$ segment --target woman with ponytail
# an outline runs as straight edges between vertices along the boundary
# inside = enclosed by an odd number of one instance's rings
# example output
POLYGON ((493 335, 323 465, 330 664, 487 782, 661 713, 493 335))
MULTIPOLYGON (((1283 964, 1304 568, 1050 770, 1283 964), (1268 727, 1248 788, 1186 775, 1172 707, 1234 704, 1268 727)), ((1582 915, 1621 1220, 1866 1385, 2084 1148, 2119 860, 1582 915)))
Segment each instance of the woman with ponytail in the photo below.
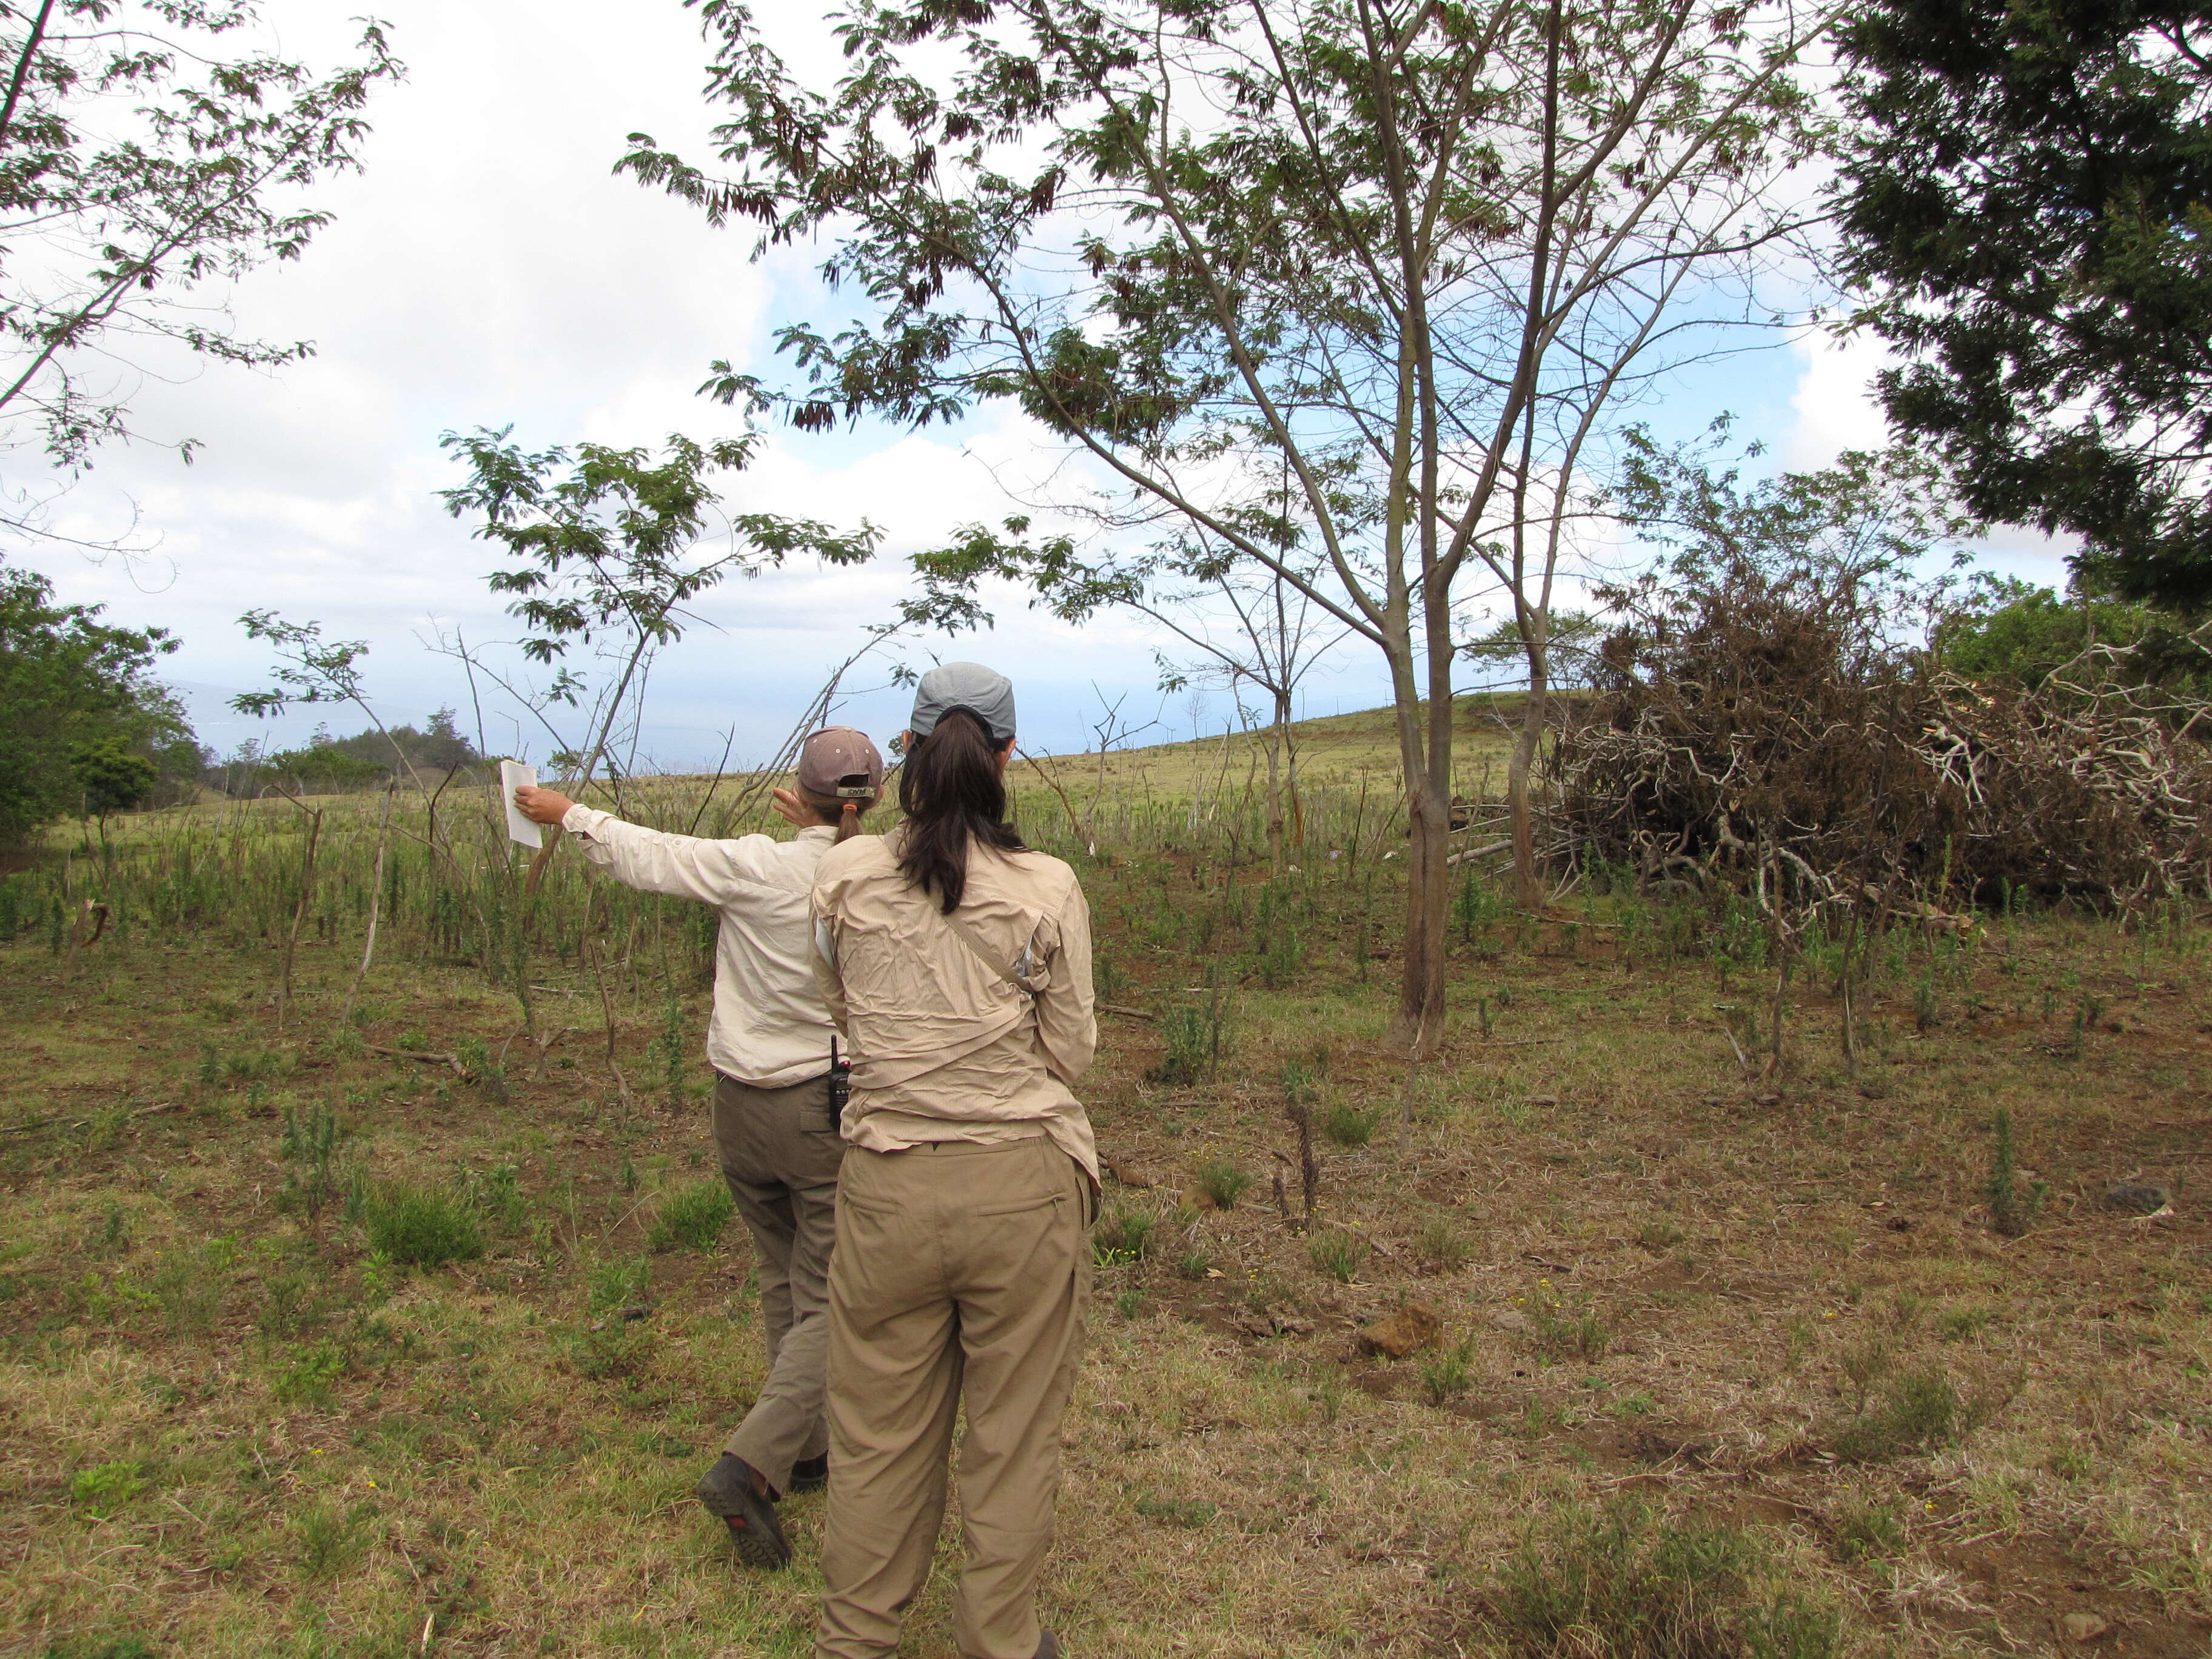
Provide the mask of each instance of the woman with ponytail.
POLYGON ((822 1560, 826 1591, 815 1650, 819 1659, 872 1659, 896 1652, 903 1613, 927 1581, 943 1509, 955 1417, 966 1407, 959 1478, 968 1558, 954 1596, 955 1638, 963 1659, 1051 1659, 1060 1647, 1038 1620, 1034 1594, 1052 1534, 1064 1412, 1074 1377, 1090 1281, 1097 1164, 1089 1120, 1069 1088, 1089 1066, 1096 1043, 1088 909, 1073 872, 1062 860, 1028 849, 1006 817, 1003 775, 1015 738, 1012 686, 988 667, 951 663, 921 679, 898 791, 903 821, 892 833, 836 848, 822 860, 813 892, 817 945, 828 1003, 850 1042, 854 1066, 830 1290, 830 1504, 822 1560))
POLYGON ((655 831, 576 804, 552 789, 519 788, 517 806, 536 823, 559 825, 579 842, 588 861, 630 887, 707 902, 720 912, 713 1009, 706 1049, 717 1074, 711 1123, 722 1175, 753 1239, 769 1361, 769 1378, 721 1456, 698 1483, 695 1495, 727 1528, 739 1559, 757 1568, 782 1567, 790 1552, 773 1503, 786 1493, 823 1486, 827 1441, 822 1400, 827 1344, 826 1290, 842 1143, 832 1101, 835 1030, 811 965, 808 890, 824 854, 859 834, 861 815, 880 795, 884 766, 872 742, 853 728, 829 727, 807 738, 798 757, 796 788, 774 791, 775 811, 799 830, 787 842, 760 835, 713 840, 655 831))

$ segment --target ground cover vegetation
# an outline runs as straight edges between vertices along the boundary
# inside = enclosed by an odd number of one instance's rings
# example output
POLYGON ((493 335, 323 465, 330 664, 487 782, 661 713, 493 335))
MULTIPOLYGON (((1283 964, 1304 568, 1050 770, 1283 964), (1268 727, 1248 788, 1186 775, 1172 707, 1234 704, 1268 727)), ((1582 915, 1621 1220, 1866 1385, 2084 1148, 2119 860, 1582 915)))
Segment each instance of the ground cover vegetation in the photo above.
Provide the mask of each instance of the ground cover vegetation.
MULTIPOLYGON (((1047 1615, 1074 1650, 1101 1655, 1954 1656, 2087 1649, 2178 1658, 2201 1651, 2212 1608, 2204 1437, 2212 1421, 2205 940, 2192 899, 1893 911, 1855 944, 1806 929, 1784 978, 1753 888, 1672 886, 1589 860, 1544 915, 1512 905, 1504 850, 1452 865, 1453 1016, 1435 1057, 1413 1068, 1390 1036, 1408 844, 1389 710, 1302 731, 1301 840, 1270 856, 1261 738, 1117 751, 1097 796, 1017 768, 1024 830, 1079 869, 1098 921, 1103 1056, 1086 1089, 1108 1166, 1098 1282, 1047 1615)), ((0 882, 0 1007, 14 1061, 0 1090, 0 1646, 39 1656, 805 1652, 821 1500, 788 1504, 799 1565, 771 1579, 739 1572, 688 1487, 763 1375, 745 1245, 715 1187, 702 1105, 709 919, 550 860, 534 890, 473 785, 362 797, 229 803, 137 815, 0 882), (75 931, 91 898, 111 916, 96 942, 75 931)), ((1492 845, 1515 710, 1460 706, 1465 851, 1492 845)), ((665 827, 744 828, 739 791, 697 780, 623 781, 623 811, 665 827)), ((951 1653, 945 1571, 915 1609, 910 1651, 951 1653)))

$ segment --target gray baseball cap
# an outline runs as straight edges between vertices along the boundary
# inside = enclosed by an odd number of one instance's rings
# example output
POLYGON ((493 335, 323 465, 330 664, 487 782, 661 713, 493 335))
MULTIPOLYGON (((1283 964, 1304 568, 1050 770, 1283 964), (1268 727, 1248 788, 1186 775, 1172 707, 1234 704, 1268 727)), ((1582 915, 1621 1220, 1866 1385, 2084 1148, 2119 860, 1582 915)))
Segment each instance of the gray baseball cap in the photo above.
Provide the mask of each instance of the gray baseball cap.
POLYGON ((963 708, 978 718, 990 732, 994 743, 1003 747, 1016 736, 1014 695, 1011 683, 997 672, 977 663, 956 662, 939 665, 921 677, 908 726, 917 741, 928 736, 945 714, 963 708))

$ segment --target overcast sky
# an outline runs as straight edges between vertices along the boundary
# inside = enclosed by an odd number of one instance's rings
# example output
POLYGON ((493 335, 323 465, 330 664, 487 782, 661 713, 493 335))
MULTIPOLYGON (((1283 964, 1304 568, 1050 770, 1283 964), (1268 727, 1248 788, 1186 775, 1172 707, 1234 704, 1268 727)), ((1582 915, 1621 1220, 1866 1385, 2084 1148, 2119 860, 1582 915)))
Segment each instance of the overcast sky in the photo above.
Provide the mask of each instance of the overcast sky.
MULTIPOLYGON (((769 267, 748 264, 749 232, 709 232, 689 209, 609 173, 633 130, 697 155, 709 116, 697 96, 704 57, 693 15, 672 0, 396 0, 379 7, 410 77, 373 103, 366 171, 318 193, 338 217, 299 263, 254 276, 233 298, 240 328, 264 337, 313 339, 317 356, 270 377, 216 366, 171 382, 149 377, 132 400, 142 431, 204 442, 192 466, 153 447, 110 450, 69 502, 66 530, 82 536, 118 530, 134 501, 155 554, 100 564, 54 547, 15 556, 52 575, 64 599, 104 603, 118 623, 167 624, 185 640, 167 672, 186 694, 204 740, 226 751, 252 735, 289 746, 309 735, 317 710, 264 725, 229 712, 228 696, 267 684, 268 657, 235 624, 242 610, 262 606, 371 644, 367 680, 386 719, 417 721, 442 704, 472 720, 462 672, 420 643, 441 624, 483 641, 513 632, 483 582, 495 560, 434 497, 458 477, 436 441, 446 430, 514 423, 523 442, 653 442, 675 429, 702 436, 735 429, 733 416, 692 395, 714 357, 773 373, 769 329, 817 301, 805 251, 769 267)), ((641 753, 671 767, 713 762, 733 728, 738 761, 770 752, 824 678, 904 590, 903 556, 962 524, 1012 510, 994 478, 1035 459, 1036 444, 1018 422, 998 421, 951 434, 774 434, 759 464, 729 489, 730 504, 884 527, 884 556, 865 570, 793 569, 725 587, 701 607, 708 622, 661 661, 652 684, 641 753)), ((1151 635, 1121 615, 1073 629, 1026 612, 1017 599, 1000 605, 994 634, 915 641, 909 658, 976 657, 1016 678, 1026 743, 1056 750, 1080 746, 1096 685, 1150 717, 1158 702, 1151 635)), ((1786 342, 1680 389, 1669 423, 1687 428, 1729 407, 1784 465, 1820 465, 1841 447, 1880 443, 1882 424, 1864 396, 1867 351, 1786 342)), ((343 9, 322 0, 271 0, 266 9, 285 49, 325 65, 344 47, 343 9)), ((1306 712, 1323 714, 1384 700, 1371 653, 1349 647, 1310 684, 1306 712)), ((842 717, 884 737, 901 725, 904 694, 886 690, 848 705, 842 717)), ((2048 581, 2063 579, 2057 557, 2016 538, 2004 564, 2048 581)), ((546 752, 544 738, 494 716, 485 737, 495 751, 546 752)), ((1178 699, 1166 718, 1186 732, 1191 711, 1178 699)))

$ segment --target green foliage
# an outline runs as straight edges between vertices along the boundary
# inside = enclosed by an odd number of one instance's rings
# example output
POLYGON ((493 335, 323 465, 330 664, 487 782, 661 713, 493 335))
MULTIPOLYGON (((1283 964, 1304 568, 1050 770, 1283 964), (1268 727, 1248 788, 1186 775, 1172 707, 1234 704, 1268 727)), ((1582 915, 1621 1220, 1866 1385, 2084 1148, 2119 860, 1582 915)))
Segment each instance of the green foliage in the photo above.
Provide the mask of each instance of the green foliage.
POLYGON ((1233 1208, 1238 1198, 1253 1184, 1253 1177, 1227 1154, 1213 1156, 1200 1164, 1196 1173, 1196 1185, 1218 1209, 1224 1211, 1233 1208))
MULTIPOLYGON (((267 36, 227 57, 235 31, 260 33, 253 8, 120 2, 16 15, 8 48, 14 69, 7 137, 13 160, 0 184, 0 228, 13 253, 0 295, 0 334, 13 364, 0 441, 16 453, 38 446, 64 475, 82 469, 98 444, 136 433, 126 399, 143 377, 131 371, 132 343, 152 338, 210 360, 270 368, 306 357, 307 342, 262 343, 234 333, 220 301, 248 270, 299 257, 331 216, 302 198, 306 188, 358 166, 366 100, 376 83, 398 76, 379 25, 363 24, 356 60, 325 77, 271 50, 267 36)), ((35 535, 44 520, 19 502, 9 516, 35 535)))
POLYGON ((1854 1462, 1876 1462, 1955 1441, 1977 1420, 1954 1383, 1940 1370, 1920 1369, 1893 1374, 1881 1378, 1869 1405, 1833 1437, 1832 1449, 1838 1460, 1854 1462))
POLYGON ((143 1462, 134 1460, 119 1460, 100 1463, 76 1473, 70 1480, 70 1500, 86 1516, 100 1521, 110 1518, 150 1486, 151 1481, 143 1462))
POLYGON ((1899 1553, 1907 1541, 1903 1510, 1899 1504, 1865 1498, 1847 1502, 1837 1512, 1832 1524, 1838 1553, 1847 1560, 1899 1553))
POLYGON ((401 1180, 380 1183, 367 1190, 359 1218, 372 1245, 395 1262, 434 1268, 453 1261, 478 1259, 485 1249, 482 1225, 475 1206, 454 1190, 401 1180))
POLYGON ((351 1565, 363 1547, 358 1531, 368 1516, 362 1510, 343 1512, 330 1504, 318 1504, 302 1511, 295 1525, 300 1541, 301 1571, 308 1579, 332 1577, 351 1565))
POLYGON ((2047 1182, 2038 1178, 2023 1188, 2018 1178, 2015 1137, 2009 1110, 2001 1108, 1996 1115, 1990 1177, 1984 1188, 1994 1224, 1999 1232, 2008 1237, 2020 1237, 2028 1231, 2041 1209, 2050 1189, 2047 1182))
POLYGON ((1852 110, 1840 204, 1845 276, 1877 297, 1868 318, 1905 361, 1879 380, 1892 428, 1944 459, 1959 494, 1980 518, 2077 533, 2087 544, 2075 563, 2124 594, 2198 612, 2212 599, 2212 527, 2200 459, 2212 444, 2212 371, 2200 345, 2212 332, 2212 271, 2203 252, 2212 225, 2212 163, 2203 141, 2209 102, 2198 9, 2101 6, 2024 9, 1989 0, 1875 0, 1852 11, 1840 32, 1852 110))
POLYGON ((2081 682, 2100 682, 2109 676, 2136 684, 2179 687, 2200 693, 2212 686, 2212 654, 2185 636, 2186 622, 2145 605, 2102 598, 2065 596, 2015 578, 1984 579, 1966 602, 1948 617, 1938 635, 1944 665, 1980 683, 2008 684, 2031 689, 2042 685, 2054 671, 2081 658, 2092 641, 2112 653, 2094 667, 2077 665, 2074 672, 2081 682))
POLYGON ((1322 1126, 1327 1138, 1341 1146, 1355 1148, 1367 1145, 1384 1114, 1381 1107, 1363 1110, 1347 1103, 1339 1102, 1331 1105, 1323 1115, 1322 1126))
POLYGON ((125 629, 100 623, 100 606, 55 604, 53 584, 45 577, 12 567, 0 567, 0 845, 14 844, 64 814, 111 812, 143 799, 162 776, 196 776, 201 757, 179 703, 149 676, 156 659, 178 648, 166 629, 125 629))
POLYGON ((663 1195, 647 1236, 651 1249, 662 1253, 678 1250, 705 1251, 714 1248, 736 1212, 735 1202, 720 1177, 709 1177, 677 1188, 663 1195))
POLYGON ((1586 1305, 1569 1306, 1547 1291, 1541 1291, 1529 1301, 1528 1311, 1531 1330, 1539 1346, 1554 1357, 1576 1358, 1591 1364, 1602 1358, 1610 1343, 1610 1331, 1601 1318, 1586 1305))
POLYGON ((282 1403, 323 1409, 331 1405, 336 1384, 349 1369, 349 1358, 342 1344, 327 1340, 310 1345, 289 1345, 271 1379, 271 1394, 282 1403))
POLYGON ((314 1109, 301 1110, 288 1105, 283 1113, 282 1150, 288 1165, 285 1187, 278 1193, 279 1207, 294 1209, 306 1215, 312 1232, 319 1233, 322 1212, 340 1186, 332 1164, 342 1136, 335 1113, 314 1109))
POLYGON ((1466 1392, 1472 1382, 1475 1339, 1470 1335, 1449 1347, 1437 1347, 1422 1353, 1417 1363, 1417 1372, 1425 1395, 1432 1405, 1442 1406, 1466 1392))
POLYGON ((204 1331, 215 1322, 236 1260, 236 1239, 225 1235, 198 1245, 182 1245, 165 1255, 148 1279, 148 1287, 163 1310, 173 1334, 204 1331))
POLYGON ((1152 1252, 1158 1218, 1142 1212, 1119 1208, 1099 1225, 1093 1236, 1094 1261, 1102 1267, 1148 1258, 1152 1252))
POLYGON ((1761 1590, 1762 1552, 1754 1539, 1739 1528, 1670 1517, 1633 1499, 1615 1497, 1601 1506, 1560 1510, 1528 1528, 1513 1555, 1498 1569, 1491 1604, 1494 1621, 1509 1652, 1550 1659, 1834 1659, 1843 1645, 1840 1614, 1785 1590, 1761 1590))
POLYGON ((1311 1237, 1307 1246, 1310 1259, 1317 1270, 1341 1282, 1351 1283, 1364 1257, 1364 1247, 1356 1235, 1333 1226, 1311 1237))
POLYGON ((1194 1083, 1212 1073, 1218 1063, 1224 1048, 1224 1028, 1218 989, 1215 989, 1204 1006, 1178 1005, 1167 1009, 1161 1024, 1165 1050, 1161 1061, 1148 1073, 1149 1080, 1167 1086, 1180 1086, 1194 1083))

